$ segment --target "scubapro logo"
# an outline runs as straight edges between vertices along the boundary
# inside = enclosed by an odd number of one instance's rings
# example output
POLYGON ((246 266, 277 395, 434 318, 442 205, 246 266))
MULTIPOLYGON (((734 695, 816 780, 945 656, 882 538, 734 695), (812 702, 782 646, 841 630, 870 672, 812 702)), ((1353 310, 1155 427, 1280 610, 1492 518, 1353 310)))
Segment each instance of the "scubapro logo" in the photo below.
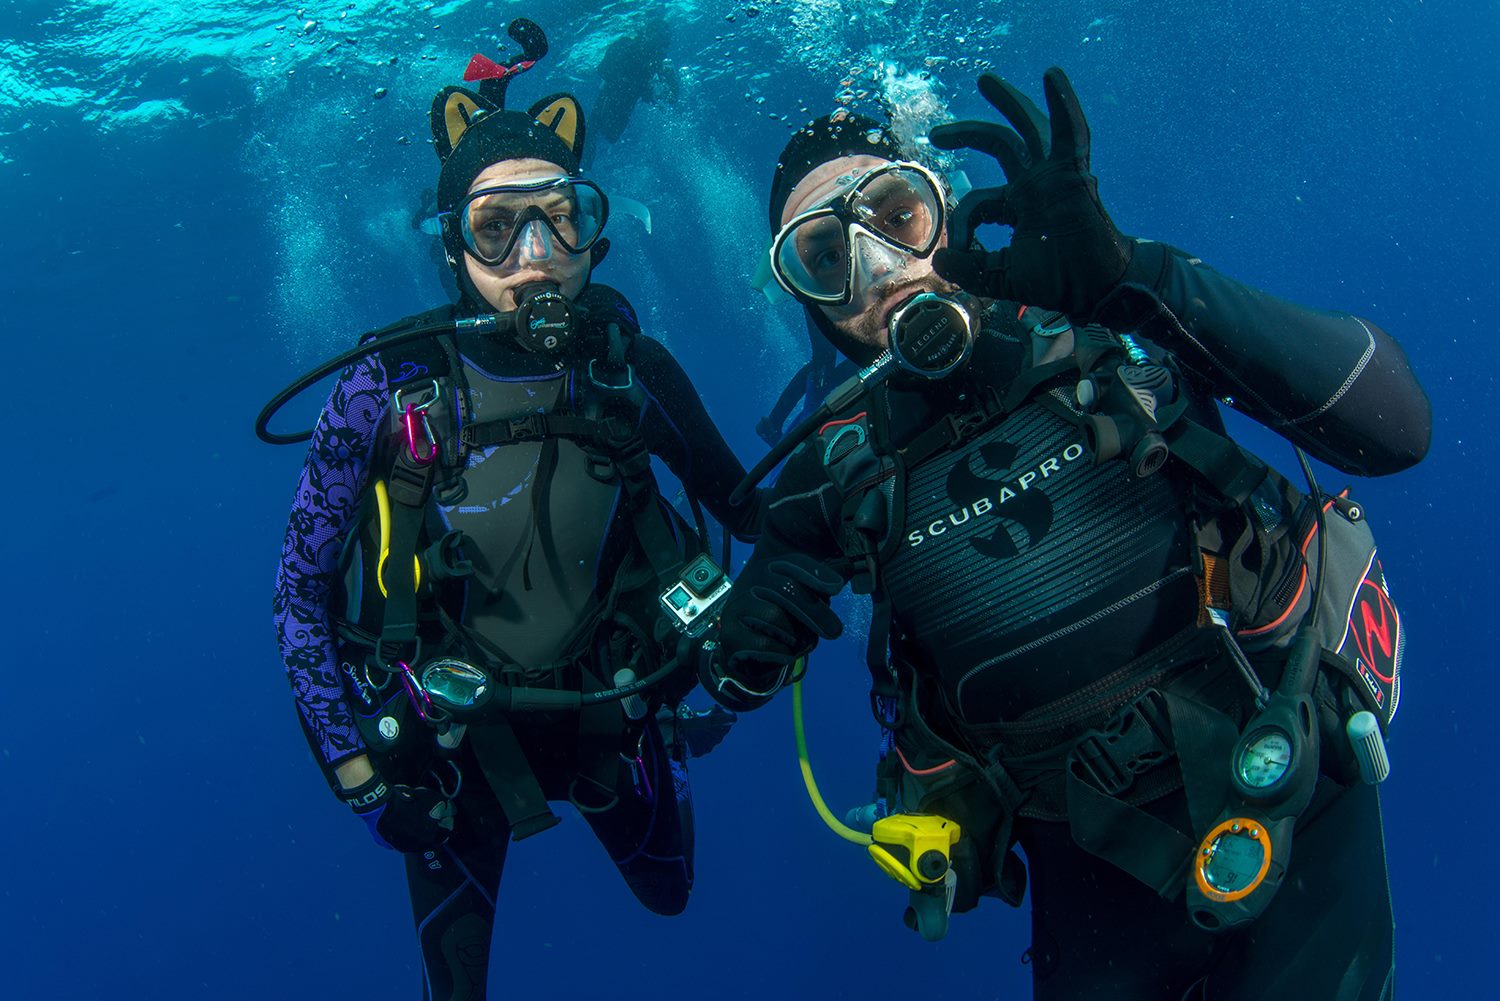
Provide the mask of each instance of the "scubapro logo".
POLYGON ((969 544, 980 554, 996 559, 1011 559, 1025 550, 1038 545, 1049 532, 1053 522, 1053 505, 1040 485, 1086 455, 1083 446, 1074 442, 1055 455, 1015 472, 1016 447, 1006 442, 981 445, 977 451, 985 466, 1002 474, 999 478, 980 476, 970 466, 970 456, 963 456, 949 472, 946 485, 949 498, 959 506, 954 511, 907 532, 907 543, 914 547, 936 539, 973 520, 990 517, 998 520, 992 533, 969 537, 969 544))

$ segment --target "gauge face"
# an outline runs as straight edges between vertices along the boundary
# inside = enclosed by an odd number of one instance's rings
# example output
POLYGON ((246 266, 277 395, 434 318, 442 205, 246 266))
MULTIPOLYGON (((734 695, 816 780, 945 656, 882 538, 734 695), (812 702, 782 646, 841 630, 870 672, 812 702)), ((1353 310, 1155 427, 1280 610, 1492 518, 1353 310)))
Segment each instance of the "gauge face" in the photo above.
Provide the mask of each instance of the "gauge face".
POLYGON ((1248 787, 1254 789, 1265 789, 1275 784, 1288 772, 1292 757, 1292 743, 1288 736, 1278 729, 1265 729, 1254 735, 1244 744, 1238 765, 1239 778, 1248 787))
POLYGON ((1215 838, 1205 860, 1201 863, 1204 880, 1215 890, 1225 894, 1243 892, 1255 882, 1263 866, 1268 849, 1264 843, 1243 833, 1226 831, 1215 838))
POLYGON ((473 705, 483 693, 489 679, 483 672, 461 661, 447 659, 434 662, 425 668, 422 675, 422 686, 429 696, 451 708, 465 708, 473 705))

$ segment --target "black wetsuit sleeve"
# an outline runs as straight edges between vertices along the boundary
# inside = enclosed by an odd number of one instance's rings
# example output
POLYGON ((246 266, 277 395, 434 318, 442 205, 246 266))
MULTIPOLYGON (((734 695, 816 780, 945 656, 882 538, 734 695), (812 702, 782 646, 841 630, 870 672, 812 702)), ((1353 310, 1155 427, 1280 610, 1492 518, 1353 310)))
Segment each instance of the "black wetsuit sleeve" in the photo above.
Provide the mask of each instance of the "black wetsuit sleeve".
POLYGON ((1412 466, 1426 454, 1431 436, 1431 408, 1400 345, 1376 325, 1352 314, 1314 310, 1273 297, 1224 276, 1197 259, 1164 244, 1139 241, 1124 283, 1103 305, 1096 318, 1122 330, 1144 325, 1151 338, 1176 351, 1182 364, 1221 397, 1230 397, 1239 409, 1330 465, 1358 475, 1384 475, 1412 466))
MULTIPOLYGON (((818 439, 812 439, 791 455, 771 491, 763 533, 738 578, 721 619, 720 637, 724 670, 754 690, 761 690, 785 655, 804 653, 816 645, 816 635, 755 593, 759 588, 784 589, 788 583, 770 568, 778 561, 792 557, 824 564, 847 583, 852 575, 852 564, 836 543, 842 499, 824 472, 818 451, 818 439), (747 625, 752 619, 770 623, 770 630, 747 625)), ((798 600, 828 604, 831 599, 799 588, 798 600)))
POLYGON ((709 416, 699 396, 685 372, 663 345, 645 336, 638 336, 632 355, 632 363, 650 399, 651 408, 661 416, 663 426, 647 438, 653 449, 681 481, 686 491, 703 504, 737 538, 750 542, 759 536, 765 515, 766 490, 757 490, 738 505, 731 505, 728 498, 746 471, 709 416))

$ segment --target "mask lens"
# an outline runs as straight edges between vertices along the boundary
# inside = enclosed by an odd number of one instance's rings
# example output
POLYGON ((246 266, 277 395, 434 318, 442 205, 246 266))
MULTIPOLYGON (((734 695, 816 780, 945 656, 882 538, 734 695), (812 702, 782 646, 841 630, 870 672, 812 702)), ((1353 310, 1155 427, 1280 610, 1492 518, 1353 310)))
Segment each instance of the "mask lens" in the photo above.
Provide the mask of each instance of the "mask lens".
POLYGON ((874 170, 863 176, 841 179, 840 183, 853 182, 805 217, 793 221, 777 239, 772 264, 775 272, 792 293, 823 303, 847 303, 881 275, 908 266, 912 256, 924 258, 933 251, 942 235, 944 208, 940 188, 925 171, 913 165, 895 163, 874 170), (865 238, 850 246, 850 231, 865 238), (849 266, 852 252, 857 266, 849 266))
POLYGON ((845 292, 848 279, 848 249, 844 225, 834 215, 822 215, 802 221, 786 234, 778 248, 777 261, 782 277, 798 291, 811 297, 823 299, 841 297, 845 292))
POLYGON ((924 255, 932 249, 940 234, 938 229, 942 214, 940 196, 926 176, 910 168, 898 167, 878 174, 858 187, 848 207, 853 220, 898 247, 924 255))
POLYGON ((591 183, 564 178, 482 189, 470 196, 461 211, 461 226, 465 245, 481 261, 492 266, 502 263, 511 255, 529 223, 534 221, 544 226, 567 252, 576 255, 588 249, 600 235, 607 217, 607 204, 601 191, 591 183))

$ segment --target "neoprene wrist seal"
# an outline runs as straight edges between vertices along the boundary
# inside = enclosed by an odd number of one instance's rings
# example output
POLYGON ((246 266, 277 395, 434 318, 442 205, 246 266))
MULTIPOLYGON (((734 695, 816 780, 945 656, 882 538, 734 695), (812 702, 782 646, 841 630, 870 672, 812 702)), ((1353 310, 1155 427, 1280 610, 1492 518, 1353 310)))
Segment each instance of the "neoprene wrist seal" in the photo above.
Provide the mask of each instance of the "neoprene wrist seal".
POLYGON ((389 796, 389 788, 380 776, 375 775, 354 789, 339 789, 339 797, 357 813, 365 813, 379 806, 389 796))

